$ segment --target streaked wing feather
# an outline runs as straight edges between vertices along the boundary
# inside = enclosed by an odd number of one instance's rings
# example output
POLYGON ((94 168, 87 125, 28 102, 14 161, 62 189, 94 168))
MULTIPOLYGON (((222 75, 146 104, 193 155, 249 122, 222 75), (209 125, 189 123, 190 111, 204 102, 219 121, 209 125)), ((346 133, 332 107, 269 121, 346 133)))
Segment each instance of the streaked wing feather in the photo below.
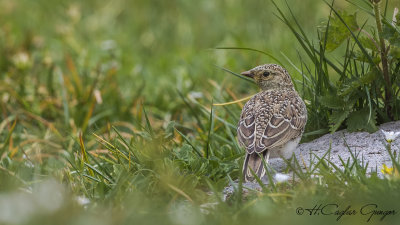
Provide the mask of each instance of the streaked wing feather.
POLYGON ((239 142, 243 147, 245 147, 248 152, 252 152, 254 151, 255 141, 255 131, 256 123, 255 119, 256 119, 254 111, 254 97, 248 101, 243 108, 242 111, 237 130, 237 134, 239 142))
POLYGON ((249 154, 253 153, 254 151, 259 153, 267 149, 278 147, 295 138, 301 135, 304 129, 307 119, 305 106, 301 99, 294 93, 288 96, 280 95, 282 99, 278 99, 279 103, 273 101, 267 93, 260 93, 248 101, 243 108, 241 116, 239 121, 237 130, 239 143, 244 147, 249 154))
POLYGON ((304 104, 300 104, 294 105, 294 101, 289 101, 284 111, 285 113, 282 115, 278 115, 274 114, 268 122, 263 134, 259 141, 257 142, 265 148, 273 148, 281 146, 291 140, 301 135, 304 129, 307 119, 306 115, 296 113, 295 107, 299 107, 301 108, 296 110, 305 110, 304 104))

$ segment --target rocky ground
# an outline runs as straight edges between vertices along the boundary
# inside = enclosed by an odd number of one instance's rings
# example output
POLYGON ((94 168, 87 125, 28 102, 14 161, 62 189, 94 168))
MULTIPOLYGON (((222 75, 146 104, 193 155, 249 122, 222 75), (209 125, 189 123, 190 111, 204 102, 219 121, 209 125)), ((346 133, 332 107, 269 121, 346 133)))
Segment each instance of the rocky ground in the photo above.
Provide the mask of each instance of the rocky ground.
MULTIPOLYGON (((382 177, 381 169, 383 164, 385 164, 390 167, 392 166, 392 162, 386 148, 387 143, 381 130, 388 131, 400 131, 400 121, 396 121, 383 124, 379 128, 379 130, 374 133, 362 132, 356 132, 350 133, 345 130, 339 131, 332 134, 327 134, 311 142, 300 144, 295 151, 295 155, 303 170, 307 167, 309 168, 310 163, 314 162, 320 158, 324 157, 334 164, 339 168, 343 168, 342 162, 340 158, 345 162, 349 159, 353 162, 352 152, 365 166, 368 161, 367 174, 376 171, 378 176, 382 177), (330 153, 326 154, 326 153, 331 148, 330 153)), ((278 158, 269 160, 270 166, 278 172, 283 173, 288 167, 286 163, 283 159, 278 158)), ((398 153, 400 150, 400 138, 392 142, 392 151, 398 153)), ((244 187, 251 189, 260 189, 260 186, 256 183, 243 183, 244 187)), ((226 194, 232 193, 236 184, 228 186, 225 190, 226 194)), ((263 179, 264 184, 268 184, 268 178, 263 179)), ((288 175, 291 176, 294 174, 289 171, 288 175)))

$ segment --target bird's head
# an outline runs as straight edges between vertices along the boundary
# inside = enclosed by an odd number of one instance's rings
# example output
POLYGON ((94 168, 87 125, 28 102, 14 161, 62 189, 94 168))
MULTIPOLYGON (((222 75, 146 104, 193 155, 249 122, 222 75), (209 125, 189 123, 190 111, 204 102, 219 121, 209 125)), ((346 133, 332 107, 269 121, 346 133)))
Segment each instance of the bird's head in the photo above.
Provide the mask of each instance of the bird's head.
POLYGON ((265 64, 256 67, 250 70, 242 72, 241 74, 248 77, 252 78, 255 82, 262 90, 281 89, 293 89, 293 84, 291 80, 290 76, 286 69, 285 69, 279 65, 275 64, 265 64))

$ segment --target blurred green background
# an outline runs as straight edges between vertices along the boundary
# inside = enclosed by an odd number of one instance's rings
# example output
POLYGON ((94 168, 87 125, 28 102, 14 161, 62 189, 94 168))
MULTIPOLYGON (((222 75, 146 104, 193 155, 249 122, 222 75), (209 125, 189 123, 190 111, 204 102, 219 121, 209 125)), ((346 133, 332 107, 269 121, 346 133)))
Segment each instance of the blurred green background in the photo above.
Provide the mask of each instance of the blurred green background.
MULTIPOLYGON (((338 181, 327 172, 324 183, 311 181, 301 185, 283 184, 271 192, 242 201, 240 196, 230 202, 218 204, 219 194, 230 181, 239 177, 243 151, 237 146, 234 131, 241 108, 241 104, 211 108, 211 102, 225 102, 248 96, 258 91, 256 87, 218 68, 223 67, 238 73, 260 64, 277 63, 268 56, 251 51, 214 49, 218 47, 235 47, 252 48, 267 52, 276 57, 290 72, 294 80, 302 80, 300 73, 295 70, 288 59, 297 66, 304 54, 291 31, 275 16, 277 12, 269 0, 224 0, 218 1, 160 0, 66 1, 52 0, 0 0, 0 224, 131 224, 136 221, 140 224, 241 224, 245 223, 264 224, 268 221, 293 222, 306 224, 330 221, 337 225, 335 218, 315 217, 299 217, 294 213, 297 206, 312 206, 308 196, 315 196, 316 201, 328 202, 332 200, 362 202, 364 194, 368 200, 384 204, 391 200, 399 199, 398 194, 392 195, 398 182, 374 179, 366 181, 358 177, 338 181), (196 148, 208 153, 206 157, 197 159, 196 148), (351 186, 344 192, 340 191, 345 180, 351 186), (372 193, 366 188, 367 184, 375 187, 372 193), (333 187, 325 191, 327 182, 333 187), (174 125, 181 133, 174 131, 174 125)), ((308 0, 287 2, 297 19, 311 39, 317 41, 317 28, 328 18, 330 10, 324 1, 308 0)), ((334 8, 353 12, 357 9, 343 0, 337 0, 334 8)), ((277 5, 289 13, 285 1, 276 1, 277 5)), ((350 217, 347 222, 360 221, 362 217, 350 217)), ((340 50, 331 53, 332 57, 342 57, 340 50)), ((393 200, 387 207, 396 207, 393 200)), ((367 17, 362 15, 358 18, 362 21, 367 17)), ((393 9, 394 1, 388 4, 393 9)), ((301 95, 301 86, 296 84, 301 95)))
MULTIPOLYGON (((114 67, 118 70, 115 76, 124 99, 129 99, 143 84, 145 88, 143 95, 147 103, 157 103, 159 110, 171 110, 174 106, 173 102, 176 97, 175 89, 205 91, 210 79, 216 82, 234 86, 235 92, 249 92, 246 85, 215 67, 214 65, 226 67, 237 72, 251 68, 257 65, 272 62, 270 58, 255 53, 243 51, 215 50, 214 47, 248 47, 266 51, 281 59, 281 52, 295 61, 297 57, 297 45, 292 34, 274 15, 274 9, 270 1, 201 1, 197 2, 187 1, 84 1, 1 1, 2 41, 7 46, 2 46, 4 58, 10 57, 20 51, 28 52, 31 61, 49 60, 62 67, 65 63, 65 55, 69 55, 77 65, 80 71, 91 73, 100 65, 104 67, 114 67)), ((298 17, 299 21, 312 36, 316 35, 314 27, 329 13, 329 7, 322 1, 288 1, 298 17)), ((6 63, 3 59, 1 67, 3 71, 7 71, 6 63)), ((282 1, 277 1, 281 6, 286 4, 282 1)), ((288 70, 292 70, 287 63, 288 70)))

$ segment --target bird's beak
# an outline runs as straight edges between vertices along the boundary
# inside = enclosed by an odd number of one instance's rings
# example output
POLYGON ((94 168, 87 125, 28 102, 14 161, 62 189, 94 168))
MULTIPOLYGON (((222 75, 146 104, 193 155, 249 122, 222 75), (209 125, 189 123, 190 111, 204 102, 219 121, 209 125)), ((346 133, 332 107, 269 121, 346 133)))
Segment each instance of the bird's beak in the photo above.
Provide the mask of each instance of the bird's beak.
POLYGON ((248 77, 253 78, 254 78, 254 74, 250 71, 245 71, 240 74, 248 77))

